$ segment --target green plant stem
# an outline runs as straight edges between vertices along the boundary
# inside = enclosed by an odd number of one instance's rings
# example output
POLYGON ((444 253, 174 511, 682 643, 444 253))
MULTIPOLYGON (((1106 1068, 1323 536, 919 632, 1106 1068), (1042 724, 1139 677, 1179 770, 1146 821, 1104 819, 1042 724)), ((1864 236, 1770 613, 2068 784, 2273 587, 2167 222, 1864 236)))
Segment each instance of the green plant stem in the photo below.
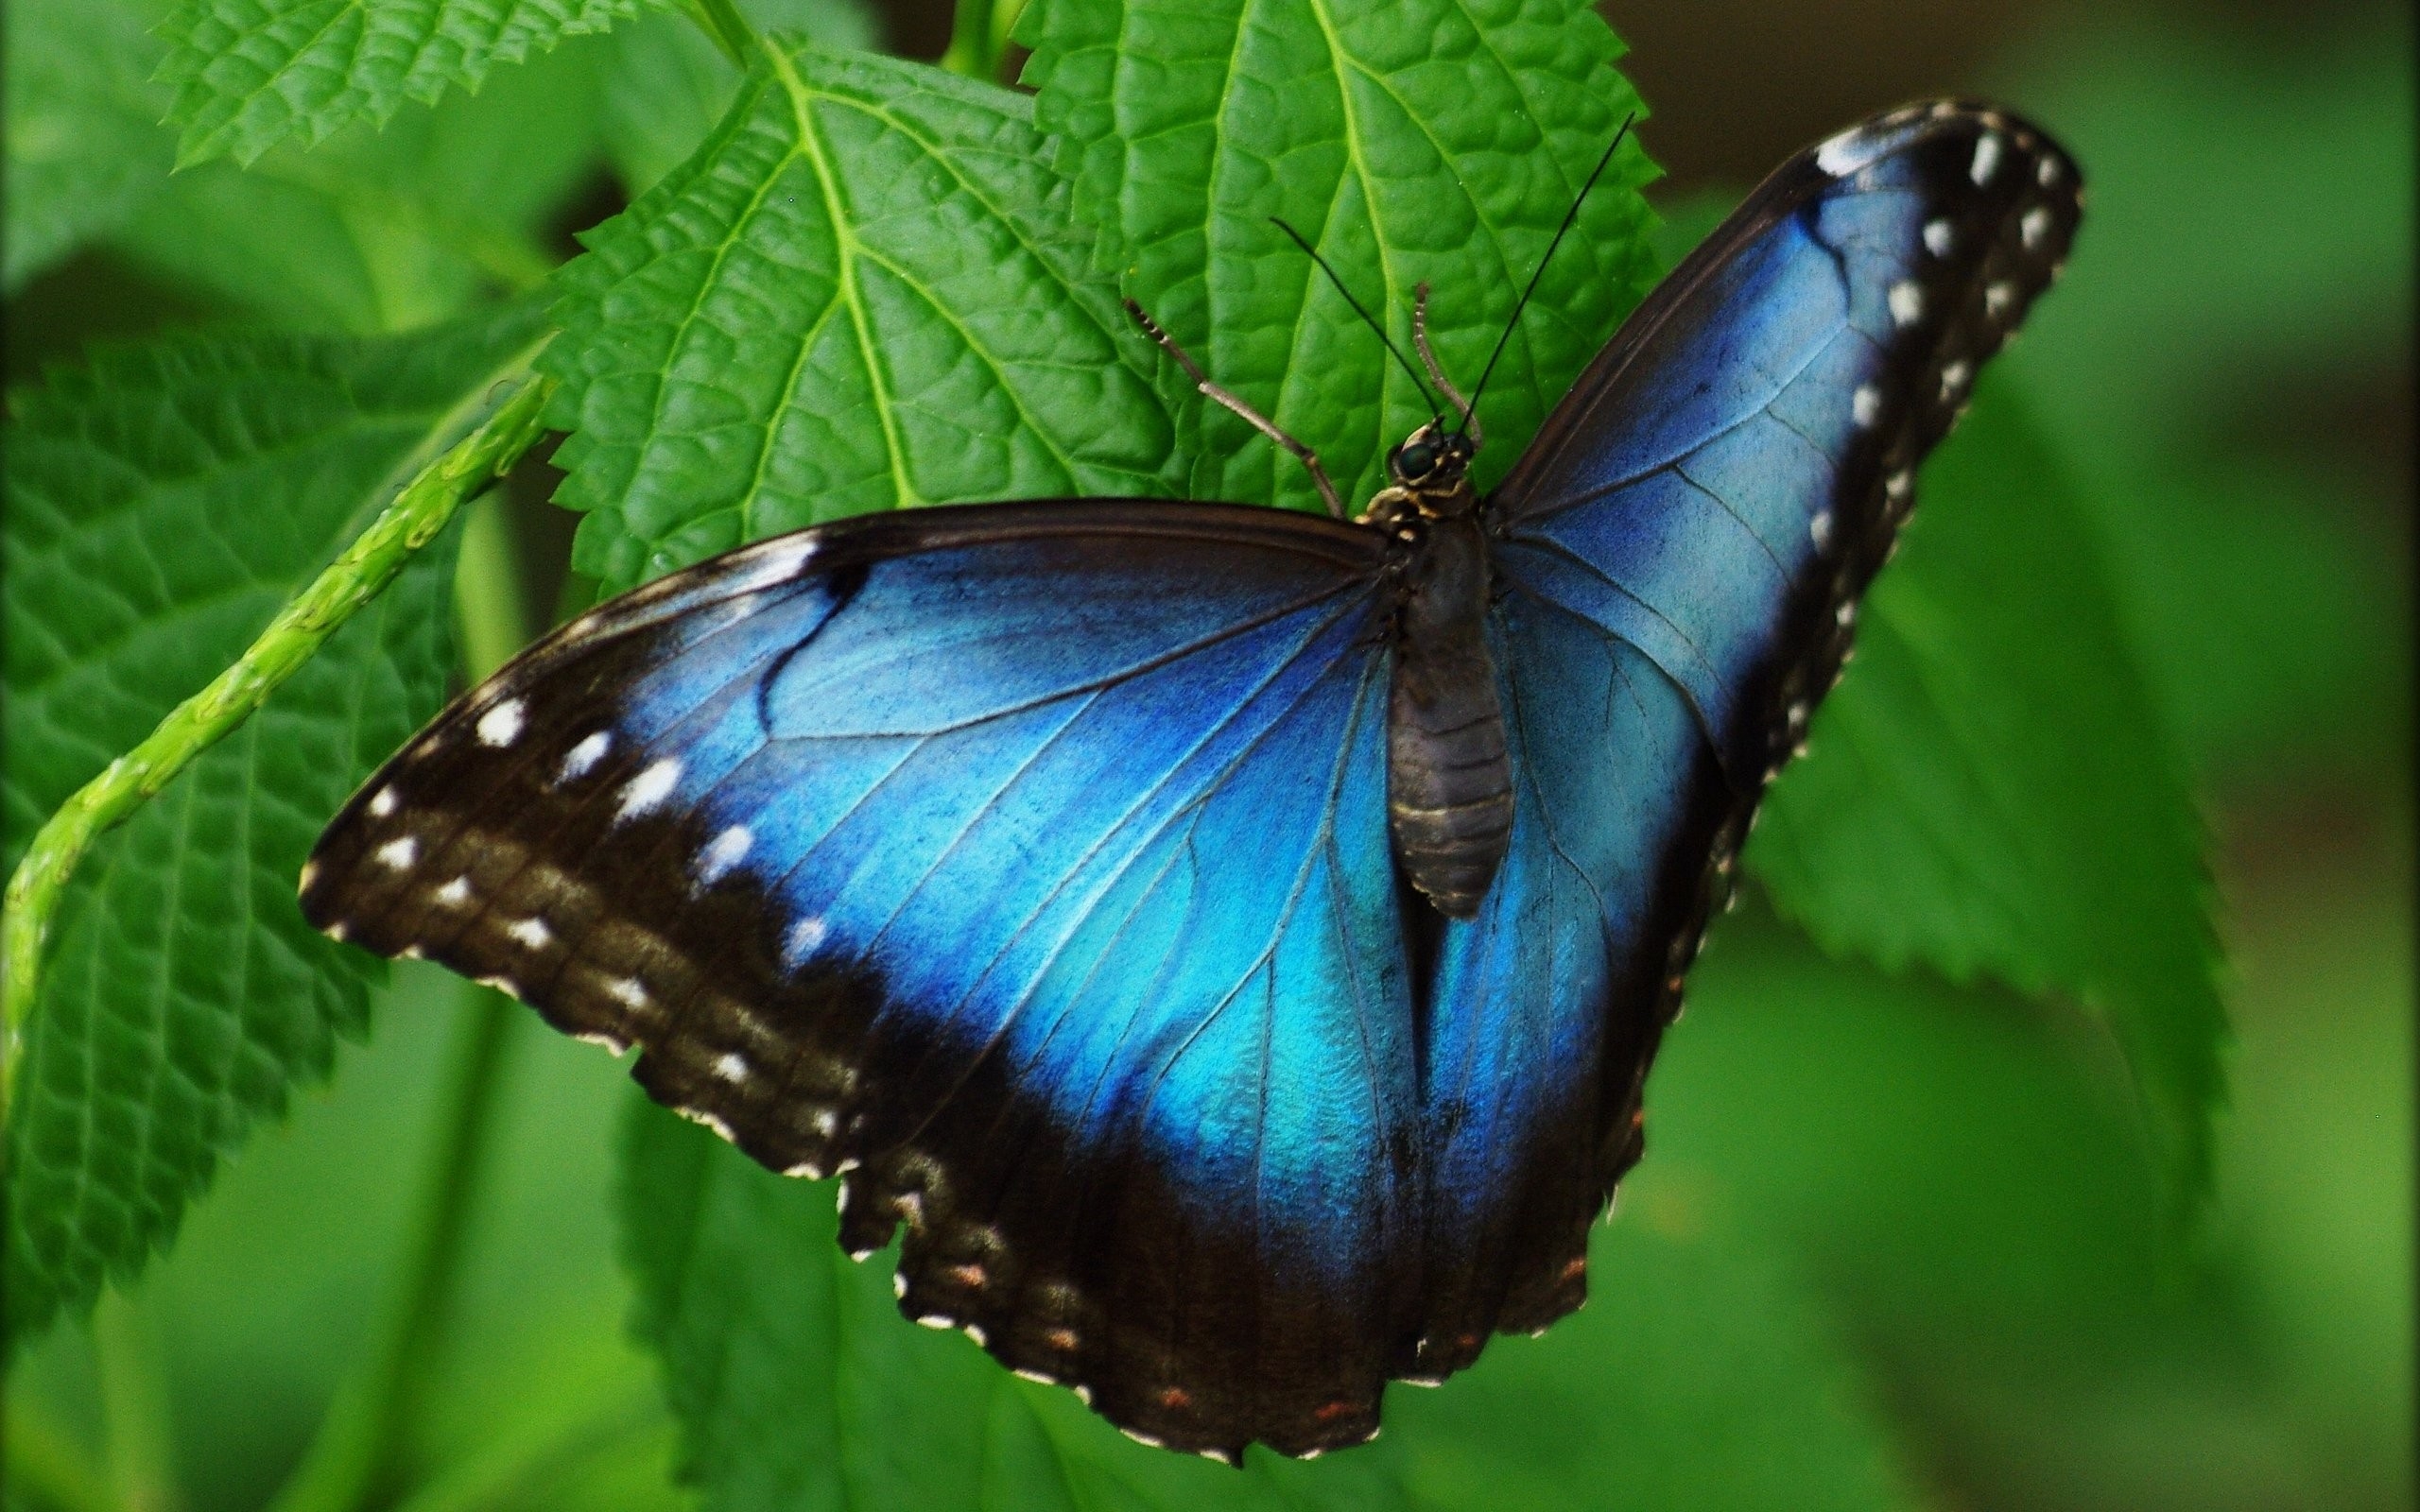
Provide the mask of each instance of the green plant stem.
POLYGON ((996 81, 1002 53, 994 26, 994 0, 958 0, 950 43, 939 61, 942 68, 962 76, 990 82, 996 81))
POLYGON ((40 1398, 22 1392, 9 1403, 6 1435, 0 1435, 0 1445, 5 1445, 6 1504, 14 1508, 26 1499, 59 1512, 128 1512, 112 1492, 104 1474, 81 1446, 52 1417, 40 1398))
POLYGON ((464 500, 511 466, 543 434, 542 415, 554 382, 536 376, 523 382, 486 421, 411 478, 368 528, 306 589, 288 604, 239 660, 172 713, 145 740, 80 789, 41 828, 10 879, 0 931, 0 1121, 8 1113, 28 1019, 38 999, 43 951, 67 882, 93 841, 158 793, 197 757, 241 724, 349 618, 384 590, 406 560, 442 529, 464 500))
POLYGON ((636 1435, 668 1430, 660 1391, 651 1383, 567 1421, 550 1422, 511 1433, 418 1489, 393 1506, 390 1512, 484 1512, 542 1503, 553 1482, 586 1460, 621 1449, 636 1435))
POLYGON ((995 81, 1011 84, 1015 80, 995 78, 997 72, 1006 62, 1012 31, 1028 0, 994 0, 994 10, 991 30, 991 44, 994 50, 995 81))
POLYGON ((732 0, 690 0, 691 12, 707 33, 736 66, 747 70, 759 43, 752 27, 732 0))
POLYGON ((508 512, 509 500, 503 490, 491 490, 468 507, 456 580, 457 635, 467 678, 473 685, 483 680, 531 639, 532 627, 520 589, 520 555, 508 512))
POLYGON ((171 1512, 178 1506, 167 1389, 154 1344, 129 1298, 113 1287, 103 1293, 92 1315, 109 1480, 117 1504, 132 1512, 171 1512))
POLYGON ((493 1131, 513 1010, 507 999, 488 988, 465 987, 461 1019, 435 1110, 435 1132, 425 1162, 421 1194, 395 1280, 374 1324, 370 1352, 337 1395, 299 1468, 270 1505, 270 1512, 351 1512, 365 1505, 391 1481, 404 1436, 426 1386, 456 1280, 477 1174, 493 1131))

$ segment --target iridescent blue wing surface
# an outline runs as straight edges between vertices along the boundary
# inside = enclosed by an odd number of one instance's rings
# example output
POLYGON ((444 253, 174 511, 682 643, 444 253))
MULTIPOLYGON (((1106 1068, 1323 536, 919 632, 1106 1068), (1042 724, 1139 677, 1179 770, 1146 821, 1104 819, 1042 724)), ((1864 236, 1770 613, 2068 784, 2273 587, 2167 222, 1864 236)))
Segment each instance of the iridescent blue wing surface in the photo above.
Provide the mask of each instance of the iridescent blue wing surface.
POLYGON ((388 955, 422 955, 515 993, 566 1032, 641 1051, 634 1075, 655 1098, 714 1125, 768 1166, 809 1177, 843 1171, 843 1244, 870 1251, 903 1223, 902 1309, 923 1321, 962 1327, 1011 1367, 1087 1388, 1097 1408, 1141 1437, 1228 1456, 1256 1438, 1296 1454, 1366 1438, 1417 1315, 1416 1094, 1408 976, 1384 810, 1386 603, 1377 532, 1273 510, 1127 500, 917 510, 821 527, 740 550, 623 597, 562 629, 458 703, 391 762, 331 824, 304 878, 302 905, 314 923, 388 955))
POLYGON ((2035 128, 1986 108, 1944 102, 1878 117, 1786 163, 1655 291, 1595 361, 1488 503, 1499 590, 1490 623, 1516 776, 1512 849, 1478 918, 1445 926, 1423 1048, 1431 1256, 1467 1256, 1466 1268, 1433 1283, 1423 1368, 1438 1374, 1468 1362, 1491 1328, 1538 1329, 1585 1297, 1585 1227, 1641 1148, 1640 1091, 1647 1066, 1764 784, 1792 750, 1848 652, 1857 604, 1911 504, 1914 467, 1956 419, 1977 373, 2059 270, 2081 213, 2076 166, 2035 128))

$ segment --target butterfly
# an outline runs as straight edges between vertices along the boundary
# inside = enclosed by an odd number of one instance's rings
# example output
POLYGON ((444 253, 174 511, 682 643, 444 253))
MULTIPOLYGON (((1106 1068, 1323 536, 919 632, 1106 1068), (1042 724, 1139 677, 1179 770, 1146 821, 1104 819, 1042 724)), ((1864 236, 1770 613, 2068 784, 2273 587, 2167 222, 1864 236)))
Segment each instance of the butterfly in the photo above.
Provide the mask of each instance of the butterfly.
POLYGON ((1945 100, 1877 116, 1784 163, 1634 312, 1493 492, 1473 489, 1474 418, 1425 425, 1388 456, 1391 485, 1355 520, 1208 502, 1074 498, 929 508, 846 520, 752 544, 627 593, 559 629, 438 716, 333 818, 301 879, 301 907, 316 927, 385 955, 427 957, 523 999, 561 1030, 638 1055, 637 1082, 777 1172, 839 1179, 840 1243, 861 1258, 904 1229, 895 1280, 908 1317, 960 1330, 1018 1373, 1067 1384, 1136 1438, 1236 1461, 1253 1441, 1304 1457, 1372 1437, 1390 1380, 1434 1384, 1474 1362, 1493 1332, 1539 1331, 1584 1299, 1588 1228, 1641 1150, 1644 1077, 1758 802, 1848 656, 1858 602, 1911 507, 1914 470, 2066 255, 2082 209, 2076 164, 2036 128, 1990 107, 1945 100))

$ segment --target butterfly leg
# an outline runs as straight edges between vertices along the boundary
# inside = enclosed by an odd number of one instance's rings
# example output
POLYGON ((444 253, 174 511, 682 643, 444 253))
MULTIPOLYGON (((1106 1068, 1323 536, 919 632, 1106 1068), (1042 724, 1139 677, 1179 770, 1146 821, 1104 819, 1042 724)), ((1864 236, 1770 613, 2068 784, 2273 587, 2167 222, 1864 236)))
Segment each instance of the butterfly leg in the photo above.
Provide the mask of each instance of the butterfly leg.
POLYGON ((1483 446, 1483 434, 1472 407, 1447 377, 1430 346, 1426 330, 1426 310, 1430 290, 1426 282, 1416 284, 1412 327, 1415 346, 1431 380, 1459 412, 1463 430, 1475 447, 1483 446))
POLYGON ((1289 435, 1231 392, 1212 382, 1193 360, 1132 299, 1122 300, 1125 309, 1150 337, 1162 347, 1183 369, 1202 395, 1235 413, 1277 444, 1293 455, 1306 467, 1332 517, 1340 520, 1346 517, 1340 497, 1312 448, 1289 435))

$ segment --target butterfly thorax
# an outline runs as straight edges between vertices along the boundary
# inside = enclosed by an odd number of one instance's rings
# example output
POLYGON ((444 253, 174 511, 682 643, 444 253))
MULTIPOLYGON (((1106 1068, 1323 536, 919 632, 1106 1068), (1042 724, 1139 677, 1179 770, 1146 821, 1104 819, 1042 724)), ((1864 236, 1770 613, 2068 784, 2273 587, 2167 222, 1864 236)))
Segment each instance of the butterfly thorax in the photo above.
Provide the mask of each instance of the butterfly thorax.
POLYGON ((1511 779, 1495 671, 1483 631, 1491 584, 1488 551, 1466 466, 1474 448, 1468 440, 1426 425, 1388 457, 1392 485, 1374 496, 1361 519, 1393 537, 1401 596, 1394 618, 1389 735, 1389 807, 1394 853, 1412 885, 1446 916, 1465 919, 1475 914, 1507 852, 1512 815, 1511 779))

